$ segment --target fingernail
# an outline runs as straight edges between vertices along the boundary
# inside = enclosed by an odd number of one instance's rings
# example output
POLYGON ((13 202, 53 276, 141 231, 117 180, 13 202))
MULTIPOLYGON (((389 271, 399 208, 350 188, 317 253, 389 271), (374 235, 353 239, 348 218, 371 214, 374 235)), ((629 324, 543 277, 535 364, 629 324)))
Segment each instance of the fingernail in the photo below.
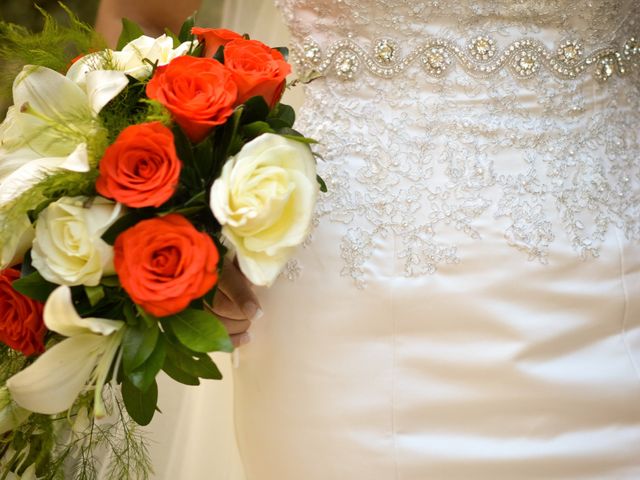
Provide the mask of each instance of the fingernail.
POLYGON ((264 314, 263 310, 256 304, 252 302, 249 302, 244 305, 243 312, 247 317, 251 321, 261 318, 264 314))
POLYGON ((238 346, 242 346, 249 343, 251 340, 251 336, 249 332, 245 332, 238 337, 238 346))

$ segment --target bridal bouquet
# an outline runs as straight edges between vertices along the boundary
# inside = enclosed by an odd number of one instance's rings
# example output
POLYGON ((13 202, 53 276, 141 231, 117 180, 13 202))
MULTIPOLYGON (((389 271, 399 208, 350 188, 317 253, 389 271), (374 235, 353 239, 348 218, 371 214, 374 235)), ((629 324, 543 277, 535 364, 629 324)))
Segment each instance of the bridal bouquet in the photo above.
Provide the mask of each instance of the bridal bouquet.
POLYGON ((12 83, 13 103, 0 127, 0 342, 0 469, 7 478, 60 478, 71 462, 78 477, 86 478, 98 470, 92 459, 97 449, 106 448, 113 477, 143 476, 148 466, 135 424, 148 425, 157 409, 158 391, 155 378, 161 369, 178 382, 196 386, 201 379, 219 379, 222 375, 207 353, 233 350, 224 326, 210 310, 225 255, 234 257, 243 273, 256 285, 270 286, 308 232, 318 191, 323 188, 309 144, 314 142, 293 129, 295 111, 280 101, 291 68, 283 51, 230 31, 196 28, 189 19, 178 36, 169 32, 155 39, 143 35, 139 27, 126 19, 117 50, 97 49, 68 61, 69 45, 89 47, 96 34, 70 14, 72 26, 62 27, 48 17, 43 33, 32 34, 12 24, 0 26, 0 56, 30 59, 12 83), (54 47, 65 39, 66 48, 54 47))

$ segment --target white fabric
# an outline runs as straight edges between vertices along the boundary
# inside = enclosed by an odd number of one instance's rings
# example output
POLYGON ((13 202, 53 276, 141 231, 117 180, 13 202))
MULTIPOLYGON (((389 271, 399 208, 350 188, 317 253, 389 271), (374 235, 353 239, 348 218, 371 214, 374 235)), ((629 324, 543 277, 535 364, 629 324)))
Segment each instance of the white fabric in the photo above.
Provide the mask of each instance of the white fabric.
MULTIPOLYGON (((640 184, 640 93, 637 73, 600 85, 589 75, 563 83, 544 73, 529 80, 517 80, 505 70, 485 81, 472 78, 458 68, 442 79, 429 78, 417 65, 392 81, 361 73, 352 82, 331 77, 310 83, 298 128, 322 141, 320 169, 331 190, 319 206, 319 223, 311 239, 280 281, 260 295, 266 315, 252 326, 253 341, 241 350, 240 368, 234 372, 236 427, 247 480, 425 480, 640 479, 640 246, 637 239, 640 184)), ((565 38, 579 38, 588 46, 623 42, 640 19, 633 0, 607 0, 414 2, 409 0, 281 0, 281 6, 297 45, 312 37, 322 48, 348 35, 367 46, 380 37, 393 37, 406 52, 428 34, 441 34, 461 44, 481 32, 495 36, 500 47, 528 34, 554 47, 565 38)), ((188 478, 211 478, 216 469, 204 451, 199 461, 202 469, 188 478)), ((175 448, 174 460, 190 454, 175 448)))

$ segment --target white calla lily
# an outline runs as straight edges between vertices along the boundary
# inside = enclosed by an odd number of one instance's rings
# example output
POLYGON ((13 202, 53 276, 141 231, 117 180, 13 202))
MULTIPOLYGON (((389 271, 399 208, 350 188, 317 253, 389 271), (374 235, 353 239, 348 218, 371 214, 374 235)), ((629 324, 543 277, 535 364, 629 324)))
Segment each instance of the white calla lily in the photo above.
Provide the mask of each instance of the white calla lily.
MULTIPOLYGON (((45 67, 26 66, 14 81, 13 92, 15 106, 10 108, 6 119, 0 126, 0 209, 43 179, 50 172, 62 169, 77 172, 87 172, 91 169, 87 143, 97 136, 101 130, 97 116, 101 109, 128 85, 128 80, 122 72, 92 72, 82 87, 60 74, 45 67)), ((7 225, 6 217, 0 212, 0 224, 5 231, 11 231, 11 236, 4 235, 0 243, 0 270, 20 261, 33 238, 33 229, 26 215, 14 217, 7 225)))
POLYGON ((139 80, 145 79, 152 73, 154 64, 161 66, 165 65, 175 58, 187 54, 191 46, 191 42, 185 42, 173 49, 173 39, 164 34, 156 38, 143 35, 125 45, 121 51, 106 50, 89 54, 76 61, 67 72, 67 77, 79 85, 89 85, 91 73, 110 71, 114 73, 126 74, 139 80))
POLYGON ((88 171, 88 164, 86 158, 87 144, 101 129, 97 117, 101 109, 129 84, 125 75, 119 72, 93 72, 84 89, 63 75, 45 67, 26 66, 14 81, 13 96, 15 104, 0 128, 0 180, 7 177, 21 166, 37 159, 56 159, 55 168, 68 168, 67 161, 76 166, 73 171, 88 171))
POLYGON ((31 365, 8 380, 7 385, 15 402, 23 408, 37 413, 54 414, 68 410, 82 392, 89 388, 95 388, 94 414, 99 418, 106 414, 102 398, 102 390, 115 356, 121 345, 124 322, 98 318, 81 318, 74 308, 70 288, 62 285, 50 295, 44 307, 44 321, 49 329, 69 337, 49 349, 31 365))

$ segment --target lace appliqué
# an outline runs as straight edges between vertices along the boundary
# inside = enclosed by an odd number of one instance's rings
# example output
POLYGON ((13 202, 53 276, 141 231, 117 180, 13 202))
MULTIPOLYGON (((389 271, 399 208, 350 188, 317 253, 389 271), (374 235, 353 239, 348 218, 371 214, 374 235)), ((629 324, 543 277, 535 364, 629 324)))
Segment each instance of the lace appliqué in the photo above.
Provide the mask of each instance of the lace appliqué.
POLYGON ((392 275, 423 276, 463 263, 472 242, 503 241, 532 262, 552 262, 555 249, 570 245, 580 258, 597 258, 603 241, 612 229, 622 230, 629 239, 640 240, 640 83, 637 35, 640 18, 636 0, 463 0, 459 2, 399 0, 277 0, 291 29, 295 54, 305 70, 327 74, 306 86, 306 102, 299 115, 300 130, 320 141, 319 173, 328 184, 328 193, 322 196, 317 210, 324 243, 329 242, 342 260, 341 274, 364 288, 373 262, 392 275), (471 39, 461 46, 460 38, 471 39), (343 43, 330 43, 338 37, 343 43))

